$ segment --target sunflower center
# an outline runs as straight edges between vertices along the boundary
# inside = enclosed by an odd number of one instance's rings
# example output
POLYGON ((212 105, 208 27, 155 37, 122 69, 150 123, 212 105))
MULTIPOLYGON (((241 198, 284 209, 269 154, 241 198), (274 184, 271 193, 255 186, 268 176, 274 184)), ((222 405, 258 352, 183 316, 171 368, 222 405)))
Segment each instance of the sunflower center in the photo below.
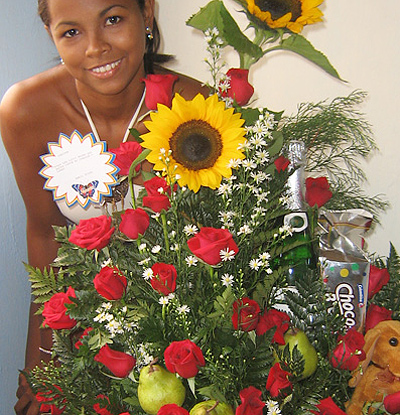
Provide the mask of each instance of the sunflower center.
POLYGON ((220 156, 222 152, 222 142, 220 133, 208 123, 202 120, 191 120, 181 124, 173 134, 170 140, 170 146, 172 153, 172 157, 180 164, 190 170, 199 170, 212 167, 220 156))
POLYGON ((302 4, 301 0, 255 0, 255 4, 258 6, 261 11, 266 12, 270 12, 273 20, 276 20, 288 13, 291 12, 292 16, 291 21, 296 21, 301 15, 302 7, 301 9, 302 4))

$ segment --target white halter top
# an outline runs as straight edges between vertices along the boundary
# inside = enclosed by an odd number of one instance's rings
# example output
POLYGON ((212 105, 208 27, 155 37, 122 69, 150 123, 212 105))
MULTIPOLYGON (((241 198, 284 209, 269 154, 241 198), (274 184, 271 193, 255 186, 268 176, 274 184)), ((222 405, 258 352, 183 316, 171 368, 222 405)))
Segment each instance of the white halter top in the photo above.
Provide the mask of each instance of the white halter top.
MULTIPOLYGON (((78 204, 72 206, 68 206, 64 199, 56 201, 57 206, 63 215, 72 223, 78 224, 81 219, 88 219, 110 213, 112 209, 111 204, 104 202, 100 204, 91 203, 85 208, 78 204)), ((144 90, 142 97, 128 126, 123 139, 122 142, 126 142, 129 136, 131 129, 136 123, 145 98, 146 90, 144 90)), ((92 118, 84 102, 81 99, 81 104, 87 119, 97 142, 101 141, 99 135, 92 118)), ((128 191, 124 199, 124 204, 120 201, 116 203, 114 209, 120 210, 132 207, 130 189, 128 186, 128 191)), ((134 185, 134 189, 135 197, 137 197, 142 186, 134 185)))

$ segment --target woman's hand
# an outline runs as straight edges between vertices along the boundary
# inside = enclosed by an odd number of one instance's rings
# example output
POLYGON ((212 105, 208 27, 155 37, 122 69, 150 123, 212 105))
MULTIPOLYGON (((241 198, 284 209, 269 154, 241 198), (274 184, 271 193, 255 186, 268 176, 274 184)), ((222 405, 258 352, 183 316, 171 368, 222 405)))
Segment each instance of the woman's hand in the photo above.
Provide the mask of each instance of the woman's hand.
POLYGON ((14 408, 16 415, 39 415, 40 413, 39 408, 39 404, 36 399, 35 395, 31 389, 24 375, 20 373, 19 378, 19 385, 16 394, 18 400, 14 408))

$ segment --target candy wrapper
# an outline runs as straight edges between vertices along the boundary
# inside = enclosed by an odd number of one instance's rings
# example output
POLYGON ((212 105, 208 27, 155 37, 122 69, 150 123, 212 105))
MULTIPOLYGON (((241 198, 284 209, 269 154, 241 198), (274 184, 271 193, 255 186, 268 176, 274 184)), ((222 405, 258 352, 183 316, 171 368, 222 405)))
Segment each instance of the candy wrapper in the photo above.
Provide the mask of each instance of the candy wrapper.
POLYGON ((328 211, 322 212, 319 221, 320 234, 319 245, 319 260, 323 279, 327 287, 327 300, 338 303, 341 313, 344 317, 347 329, 353 328, 361 332, 364 327, 366 312, 370 263, 362 248, 364 244, 364 235, 370 228, 372 221, 372 217, 369 213, 362 210, 347 210, 345 211, 328 211))

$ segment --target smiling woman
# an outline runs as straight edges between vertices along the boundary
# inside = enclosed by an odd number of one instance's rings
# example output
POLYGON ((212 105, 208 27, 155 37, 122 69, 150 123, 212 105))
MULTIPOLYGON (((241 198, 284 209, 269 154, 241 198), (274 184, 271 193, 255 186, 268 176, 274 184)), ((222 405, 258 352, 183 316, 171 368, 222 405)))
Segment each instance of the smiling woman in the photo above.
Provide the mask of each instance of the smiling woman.
MULTIPOLYGON (((43 269, 49 266, 55 257, 58 247, 54 237, 52 225, 66 225, 66 215, 76 223, 83 217, 100 215, 105 211, 97 205, 91 210, 53 201, 52 193, 43 188, 46 180, 37 173, 44 167, 41 157, 48 152, 49 143, 57 143, 61 133, 66 137, 71 137, 74 132, 80 132, 76 137, 85 137, 91 134, 107 148, 117 148, 123 140, 133 140, 133 136, 126 134, 128 129, 133 126, 141 133, 147 132, 143 120, 148 111, 145 102, 145 86, 143 79, 150 73, 169 73, 159 65, 169 59, 164 55, 158 54, 160 36, 154 17, 155 0, 38 0, 38 10, 46 29, 54 43, 63 63, 12 86, 3 97, 0 107, 1 135, 12 164, 17 182, 26 207, 28 256, 30 265, 43 269)), ((48 329, 38 330, 42 319, 34 313, 37 307, 32 303, 26 355, 26 370, 30 369, 49 356, 45 352, 52 343, 48 329)), ((15 407, 17 414, 37 415, 40 407, 22 375, 17 395, 19 399, 15 407)), ((199 82, 179 74, 173 88, 187 99, 191 99, 199 92, 206 93, 199 82)), ((90 185, 73 184, 76 189, 87 196, 97 184, 93 181, 90 185)))

